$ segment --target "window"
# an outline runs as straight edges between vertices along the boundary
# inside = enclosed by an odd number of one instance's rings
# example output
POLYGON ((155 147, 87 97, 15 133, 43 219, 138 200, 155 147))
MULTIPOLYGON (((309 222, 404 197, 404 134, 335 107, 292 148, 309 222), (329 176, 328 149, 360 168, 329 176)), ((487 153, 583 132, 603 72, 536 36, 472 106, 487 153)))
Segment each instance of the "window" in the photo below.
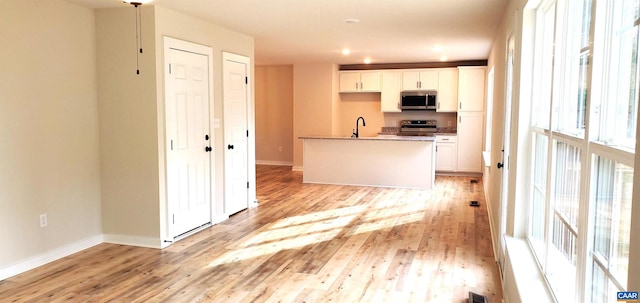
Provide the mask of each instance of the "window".
POLYGON ((552 67, 554 36, 555 3, 549 3, 536 14, 536 32, 542 33, 536 37, 535 45, 534 72, 535 76, 532 107, 532 124, 543 129, 549 129, 550 117, 549 117, 551 101, 551 89, 552 67))
POLYGON ((636 0, 622 0, 618 1, 606 1, 597 8, 610 12, 608 22, 601 25, 609 30, 601 32, 603 44, 602 51, 606 54, 601 61, 603 78, 598 79, 605 85, 594 107, 594 114, 601 123, 596 135, 597 140, 607 145, 620 148, 631 149, 635 148, 635 141, 639 87, 638 76, 639 69, 638 60, 638 26, 640 15, 640 3, 636 0))
POLYGON ((618 290, 625 289, 628 269, 632 193, 633 181, 633 168, 599 156, 593 156, 593 173, 595 192, 593 198, 595 205, 593 241, 593 260, 592 295, 593 301, 606 302, 612 298, 618 290))
POLYGON ((591 0, 582 0, 580 1, 565 1, 557 7, 564 22, 556 22, 557 27, 556 34, 556 57, 560 64, 556 64, 556 73, 554 77, 554 89, 558 92, 554 97, 554 104, 556 114, 554 128, 558 132, 577 137, 583 137, 585 128, 586 106, 588 86, 587 77, 590 56, 591 0))
POLYGON ((638 105, 640 90, 640 67, 638 63, 640 15, 640 0, 544 0, 535 10, 535 25, 532 79, 531 85, 533 94, 531 103, 530 192, 527 238, 541 270, 558 302, 616 302, 616 292, 626 290, 629 264, 629 248, 635 145, 638 105))
POLYGON ((530 240, 535 253, 539 261, 544 264, 546 259, 545 232, 545 225, 547 176, 548 150, 548 139, 546 135, 537 132, 534 137, 533 147, 534 146, 532 157, 533 161, 532 165, 533 169, 533 182, 531 206, 530 211, 531 217, 529 221, 529 230, 530 240))

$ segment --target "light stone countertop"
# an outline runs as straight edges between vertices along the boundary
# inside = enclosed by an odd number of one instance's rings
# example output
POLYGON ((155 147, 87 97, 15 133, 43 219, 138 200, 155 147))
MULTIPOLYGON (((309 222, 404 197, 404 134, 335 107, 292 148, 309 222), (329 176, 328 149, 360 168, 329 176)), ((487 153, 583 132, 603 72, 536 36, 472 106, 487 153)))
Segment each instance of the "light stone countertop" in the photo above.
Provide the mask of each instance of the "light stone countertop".
POLYGON ((347 137, 318 136, 302 136, 297 138, 302 139, 316 139, 337 140, 363 140, 386 141, 430 141, 432 142, 436 140, 435 136, 408 136, 386 135, 381 135, 374 137, 361 137, 357 138, 347 137))

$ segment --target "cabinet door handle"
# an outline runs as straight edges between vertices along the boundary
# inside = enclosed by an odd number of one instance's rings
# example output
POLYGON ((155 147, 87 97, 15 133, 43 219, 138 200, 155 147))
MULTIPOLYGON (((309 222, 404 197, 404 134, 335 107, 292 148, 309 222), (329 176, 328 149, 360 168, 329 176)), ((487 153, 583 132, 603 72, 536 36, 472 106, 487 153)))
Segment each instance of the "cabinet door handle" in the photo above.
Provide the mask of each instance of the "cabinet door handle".
POLYGON ((360 90, 363 90, 363 84, 364 83, 360 82, 360 90))
POLYGON ((357 91, 358 89, 358 84, 356 81, 355 85, 356 83, 355 88, 357 91))
POLYGON ((416 87, 419 88, 420 88, 420 83, 418 80, 416 83, 416 87))

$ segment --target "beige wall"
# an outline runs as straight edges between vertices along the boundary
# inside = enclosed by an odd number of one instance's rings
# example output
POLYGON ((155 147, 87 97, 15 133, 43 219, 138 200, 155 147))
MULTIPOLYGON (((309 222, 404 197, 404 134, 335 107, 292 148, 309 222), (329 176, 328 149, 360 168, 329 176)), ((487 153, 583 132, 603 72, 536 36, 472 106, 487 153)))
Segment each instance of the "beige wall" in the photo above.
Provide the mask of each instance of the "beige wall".
POLYGON ((155 15, 153 6, 144 6, 142 10, 142 34, 144 45, 144 53, 140 55, 140 75, 136 75, 135 28, 130 25, 135 22, 131 8, 100 9, 96 11, 97 26, 99 98, 103 229, 108 241, 154 246, 158 245, 160 236, 159 223, 158 151, 157 129, 156 58, 155 15))
MULTIPOLYGON (((214 212, 223 213, 223 148, 215 148, 223 145, 222 51, 248 56, 253 63, 253 38, 192 17, 157 6, 143 6, 142 10, 144 54, 140 56, 141 75, 135 75, 135 55, 131 46, 135 45, 135 33, 132 26, 132 12, 130 8, 104 9, 97 11, 98 47, 99 83, 102 161, 102 173, 104 233, 109 241, 159 247, 168 236, 167 224, 166 185, 164 174, 164 77, 163 36, 168 36, 211 47, 213 51, 213 119, 219 119, 221 127, 213 130, 214 164, 213 188, 214 212)), ((254 106, 253 97, 251 92, 249 110, 253 114, 254 106)), ((249 116, 250 132, 253 133, 253 115, 249 116)), ((250 158, 254 155, 254 144, 250 144, 250 158)), ((250 180, 255 185, 255 175, 250 174, 250 180)), ((250 196, 255 201, 255 189, 250 196)), ((251 64, 250 77, 253 73, 253 64, 251 64)), ((253 80, 250 89, 253 93, 253 80)))
POLYGON ((293 68, 293 119, 294 123, 293 134, 294 158, 294 167, 302 167, 302 154, 303 150, 302 141, 297 137, 304 136, 331 136, 332 134, 334 112, 333 107, 337 89, 334 85, 335 65, 324 63, 311 63, 307 64, 295 64, 293 68))
POLYGON ((338 111, 339 115, 339 127, 336 136, 350 136, 356 127, 356 120, 361 116, 365 119, 366 123, 365 128, 359 123, 359 135, 364 137, 377 136, 384 124, 384 116, 381 111, 380 102, 380 93, 342 93, 339 97, 340 102, 338 111))
POLYGON ((289 165, 293 164, 293 65, 281 65, 279 66, 257 66, 255 78, 256 120, 256 157, 258 163, 270 164, 289 165))
POLYGON ((3 244, 0 250, 0 268, 101 234, 100 185, 97 96, 94 11, 64 1, 2 0, 0 5, 0 114, 0 235, 3 244), (40 213, 48 213, 48 227, 39 228, 40 213))

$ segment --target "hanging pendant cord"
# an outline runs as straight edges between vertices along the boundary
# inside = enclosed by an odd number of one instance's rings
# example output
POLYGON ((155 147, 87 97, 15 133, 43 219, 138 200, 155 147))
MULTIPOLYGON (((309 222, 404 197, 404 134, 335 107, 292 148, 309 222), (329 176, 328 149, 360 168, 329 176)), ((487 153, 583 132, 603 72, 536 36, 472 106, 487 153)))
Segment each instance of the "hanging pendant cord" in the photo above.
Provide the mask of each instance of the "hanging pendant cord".
POLYGON ((143 52, 143 48, 142 29, 142 20, 141 7, 137 6, 138 14, 139 18, 137 19, 138 21, 139 40, 139 53, 142 54, 143 52))
POLYGON ((135 8, 136 30, 136 74, 140 75, 139 62, 139 53, 143 53, 142 52, 142 49, 140 40, 141 30, 141 25, 140 18, 141 18, 139 5, 138 4, 134 4, 135 8), (139 48, 139 52, 138 51, 139 48))

